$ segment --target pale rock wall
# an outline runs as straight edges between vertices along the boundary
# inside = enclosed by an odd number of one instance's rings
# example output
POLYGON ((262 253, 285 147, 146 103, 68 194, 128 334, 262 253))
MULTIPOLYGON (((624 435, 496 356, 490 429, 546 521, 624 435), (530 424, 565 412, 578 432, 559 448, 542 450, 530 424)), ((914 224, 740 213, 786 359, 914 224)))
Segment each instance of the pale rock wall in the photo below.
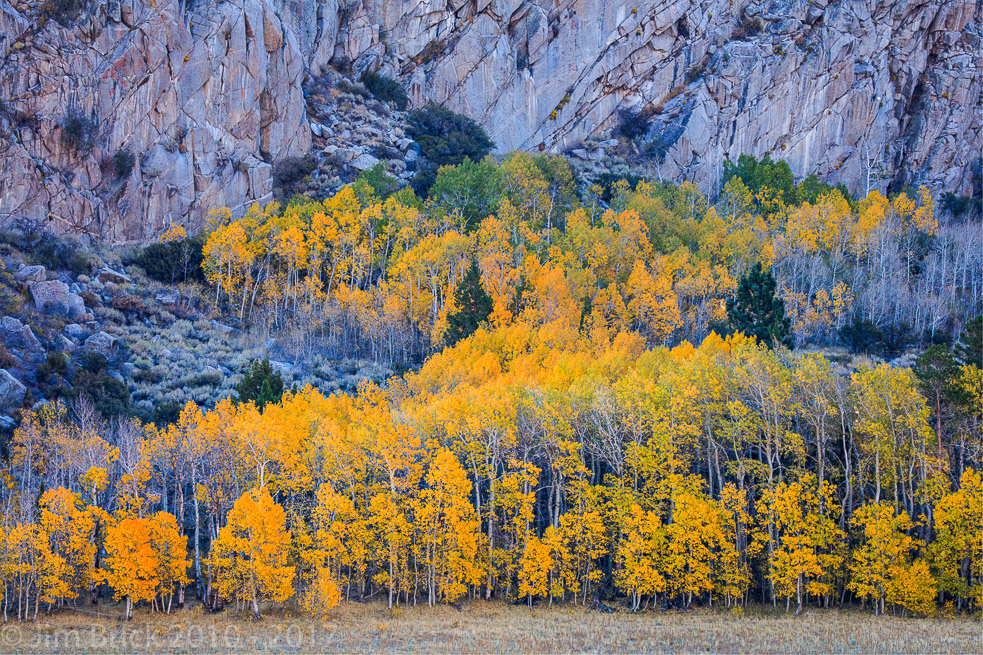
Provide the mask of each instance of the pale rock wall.
POLYGON ((928 184, 934 192, 980 193, 979 158, 982 145, 979 61, 982 0, 497 0, 194 0, 190 9, 180 0, 93 0, 83 18, 67 28, 38 18, 37 0, 0 0, 0 224, 22 218, 45 221, 53 229, 116 242, 148 240, 173 221, 197 230, 211 209, 226 204, 237 214, 272 197, 271 162, 305 153, 311 144, 302 86, 305 74, 348 59, 355 70, 378 69, 405 82, 415 107, 434 100, 475 118, 487 128, 500 150, 567 151, 590 137, 610 134, 622 109, 648 110, 653 120, 646 142, 663 179, 691 180, 713 195, 725 160, 743 153, 787 159, 797 176, 813 174, 860 192, 894 183, 928 184), (70 105, 97 117, 100 143, 88 157, 65 150, 58 127, 70 105), (137 167, 127 180, 116 180, 109 161, 121 146, 137 155, 137 167), (743 15, 761 20, 761 33, 737 40, 733 33, 743 15))
POLYGON ((143 241, 165 230, 172 221, 197 230, 212 208, 224 205, 241 214, 251 202, 267 202, 272 196, 271 166, 262 155, 273 161, 308 151, 311 139, 301 85, 305 68, 294 33, 284 29, 272 5, 263 0, 235 0, 218 4, 201 2, 190 10, 176 0, 111 0, 103 4, 91 3, 83 18, 67 27, 39 18, 34 3, 0 4, 0 21, 18 29, 0 43, 5 56, 0 69, 0 99, 6 103, 0 118, 0 222, 11 223, 24 219, 46 222, 53 231, 75 233, 110 242, 143 241), (60 125, 72 106, 98 124, 97 146, 88 155, 65 148, 60 125), (117 180, 111 157, 124 147, 137 157, 130 176, 117 180))
POLYGON ((832 182, 844 181, 855 191, 886 187, 889 179, 970 195, 974 173, 979 176, 981 117, 979 68, 981 3, 973 0, 778 0, 755 2, 720 0, 485 0, 436 3, 423 0, 363 0, 347 5, 338 33, 335 56, 354 60, 356 67, 380 67, 407 82, 413 102, 439 101, 482 122, 502 152, 514 149, 565 151, 592 135, 614 128, 621 108, 658 107, 649 141, 664 160, 660 172, 666 179, 687 179, 714 193, 724 159, 744 153, 787 159, 796 175, 816 174, 832 182), (731 39, 742 14, 762 20, 763 32, 744 40, 731 39), (704 65, 704 74, 688 80, 688 70, 704 65), (669 96, 682 85, 681 95, 669 96))

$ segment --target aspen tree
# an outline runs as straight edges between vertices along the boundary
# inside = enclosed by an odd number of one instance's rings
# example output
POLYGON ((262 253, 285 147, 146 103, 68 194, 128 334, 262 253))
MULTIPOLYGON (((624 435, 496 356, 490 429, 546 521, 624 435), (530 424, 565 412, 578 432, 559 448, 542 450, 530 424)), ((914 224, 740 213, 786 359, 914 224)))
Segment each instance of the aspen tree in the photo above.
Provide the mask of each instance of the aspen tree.
POLYGON ((281 602, 292 596, 295 568, 288 563, 291 535, 287 530, 285 513, 264 487, 246 492, 236 502, 228 518, 228 524, 220 530, 211 552, 211 563, 215 572, 219 594, 241 605, 248 604, 254 616, 258 618, 260 613, 259 602, 281 602))

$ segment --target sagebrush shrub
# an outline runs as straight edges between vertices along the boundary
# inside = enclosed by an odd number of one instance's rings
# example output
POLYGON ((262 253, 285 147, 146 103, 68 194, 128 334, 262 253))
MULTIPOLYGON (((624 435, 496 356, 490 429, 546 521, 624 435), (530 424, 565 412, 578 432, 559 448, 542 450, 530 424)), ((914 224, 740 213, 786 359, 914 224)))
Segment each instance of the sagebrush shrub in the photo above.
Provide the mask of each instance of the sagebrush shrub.
POLYGON ((161 243, 152 244, 142 249, 133 262, 142 268, 150 278, 161 282, 170 283, 197 281, 204 281, 204 276, 201 266, 203 259, 202 249, 203 241, 199 238, 189 238, 161 243))
POLYGON ((41 7, 41 14, 46 17, 55 20, 62 25, 66 25, 71 21, 77 18, 80 13, 85 9, 87 3, 86 0, 46 0, 41 7))
POLYGON ((44 362, 38 366, 36 374, 39 381, 43 383, 49 382, 53 377, 58 376, 65 378, 69 376, 70 359, 64 352, 48 352, 44 362))
POLYGON ((471 119, 439 105, 431 103, 420 109, 414 110, 409 114, 408 133, 420 145, 424 155, 431 164, 436 167, 452 164, 459 164, 466 158, 476 161, 483 159, 493 148, 494 144, 482 126, 471 119))
MULTIPOLYGON (((480 161, 493 150, 494 144, 482 126, 471 119, 439 105, 431 103, 420 109, 409 112, 407 132, 419 145, 430 167, 418 173, 418 177, 428 182, 427 190, 436 178, 436 170, 445 165, 459 165, 466 157, 472 161, 480 161)), ((415 180, 413 185, 419 194, 424 186, 415 180)))
MULTIPOLYGON (((0 345, 0 368, 7 369, 16 368, 21 363, 4 345, 0 345)), ((39 376, 40 374, 40 366, 39 368, 39 376)))
POLYGON ((759 34, 762 29, 762 22, 758 19, 744 15, 741 20, 731 35, 732 40, 737 41, 746 40, 759 34))
POLYGON ((310 155, 287 158, 278 163, 274 169, 274 187, 280 197, 291 195, 301 182, 316 169, 316 163, 310 155))
POLYGON ((112 296, 111 300, 111 304, 114 309, 123 312, 139 314, 145 313, 146 308, 142 301, 137 296, 120 293, 112 296))
POLYGON ((409 99, 405 90, 401 84, 395 80, 372 71, 364 71, 361 81, 373 96, 378 100, 389 103, 401 111, 406 109, 409 99))
POLYGON ((81 154, 89 154, 95 145, 98 125, 94 118, 86 116, 80 108, 72 107, 66 113, 62 120, 61 127, 61 141, 63 145, 81 154))
POLYGON ((650 125, 650 121, 642 112, 629 109, 624 109, 619 112, 619 117, 620 121, 617 130, 618 134, 626 139, 630 140, 642 137, 648 132, 650 125))
POLYGON ((75 399, 87 396, 91 399, 97 411, 105 417, 126 416, 132 414, 133 408, 129 390, 126 385, 113 377, 104 370, 97 372, 91 372, 87 370, 79 370, 72 379, 72 397, 75 399))
POLYGON ((29 248, 31 263, 43 265, 50 270, 66 270, 71 272, 76 276, 90 273, 94 267, 93 262, 88 254, 74 242, 45 233, 37 243, 29 248))
POLYGON ((113 155, 113 165, 115 174, 117 179, 127 178, 133 170, 135 163, 135 157, 131 151, 122 147, 113 155))

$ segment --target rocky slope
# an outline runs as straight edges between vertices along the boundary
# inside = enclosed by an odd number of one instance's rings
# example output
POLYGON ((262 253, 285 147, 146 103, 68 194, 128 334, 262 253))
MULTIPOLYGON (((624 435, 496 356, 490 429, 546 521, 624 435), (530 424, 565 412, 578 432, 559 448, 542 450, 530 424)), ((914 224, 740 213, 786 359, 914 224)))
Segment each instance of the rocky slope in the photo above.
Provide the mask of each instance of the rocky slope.
POLYGON ((643 146, 663 179, 690 179, 712 194, 725 158, 745 153, 787 159, 797 175, 815 174, 861 192, 890 183, 928 183, 937 193, 980 194, 981 116, 979 62, 981 3, 977 0, 647 0, 636 3, 623 0, 456 0, 440 5, 419 0, 283 0, 183 1, 93 0, 74 23, 43 19, 32 0, 0 1, 0 203, 0 221, 45 220, 56 230, 82 232, 110 241, 139 241, 173 222, 199 227, 212 207, 225 204, 238 211, 271 195, 271 163, 306 152, 312 143, 301 84, 320 80, 328 65, 377 69, 404 82, 415 106, 433 99, 483 122, 501 150, 583 151, 581 142, 613 131, 623 109, 643 112, 651 121, 643 146), (96 117, 99 128, 90 155, 67 146, 63 127, 73 111, 96 117), (111 158, 123 148, 137 156, 132 173, 120 171, 111 158))
POLYGON ((38 252, 51 252, 53 243, 60 246, 67 242, 47 237, 44 244, 0 240, 0 444, 19 422, 22 411, 45 399, 72 402, 80 396, 91 397, 100 411, 139 416, 145 420, 173 420, 175 413, 189 401, 209 406, 235 393, 234 388, 253 361, 267 357, 288 388, 312 385, 327 395, 338 390, 353 392, 364 379, 381 383, 394 373, 388 367, 371 361, 354 359, 332 360, 297 345, 300 340, 289 330, 271 335, 263 326, 238 323, 235 316, 223 316, 213 307, 211 291, 195 283, 164 283, 148 278, 140 267, 123 265, 132 253, 111 248, 75 249, 67 262, 47 257, 48 266, 39 263, 38 252))

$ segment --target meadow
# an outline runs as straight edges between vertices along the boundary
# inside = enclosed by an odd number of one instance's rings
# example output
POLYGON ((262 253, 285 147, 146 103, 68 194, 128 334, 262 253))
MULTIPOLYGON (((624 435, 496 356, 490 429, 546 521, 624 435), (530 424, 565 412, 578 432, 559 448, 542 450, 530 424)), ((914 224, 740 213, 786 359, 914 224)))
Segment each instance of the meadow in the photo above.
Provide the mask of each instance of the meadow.
POLYGON ((384 603, 341 603, 326 620, 317 621, 290 609, 269 609, 258 622, 232 610, 209 615, 198 606, 167 615, 139 610, 131 621, 122 621, 122 606, 99 606, 97 616, 68 611, 40 617, 36 623, 9 623, 0 629, 0 653, 207 653, 309 653, 362 652, 385 653, 584 653, 588 652, 733 653, 979 653, 983 648, 983 626, 977 618, 905 619, 847 610, 808 610, 798 617, 767 606, 753 606, 738 614, 724 609, 702 608, 693 612, 662 611, 600 613, 567 606, 526 608, 492 601, 431 608, 425 606, 389 611, 384 603))

